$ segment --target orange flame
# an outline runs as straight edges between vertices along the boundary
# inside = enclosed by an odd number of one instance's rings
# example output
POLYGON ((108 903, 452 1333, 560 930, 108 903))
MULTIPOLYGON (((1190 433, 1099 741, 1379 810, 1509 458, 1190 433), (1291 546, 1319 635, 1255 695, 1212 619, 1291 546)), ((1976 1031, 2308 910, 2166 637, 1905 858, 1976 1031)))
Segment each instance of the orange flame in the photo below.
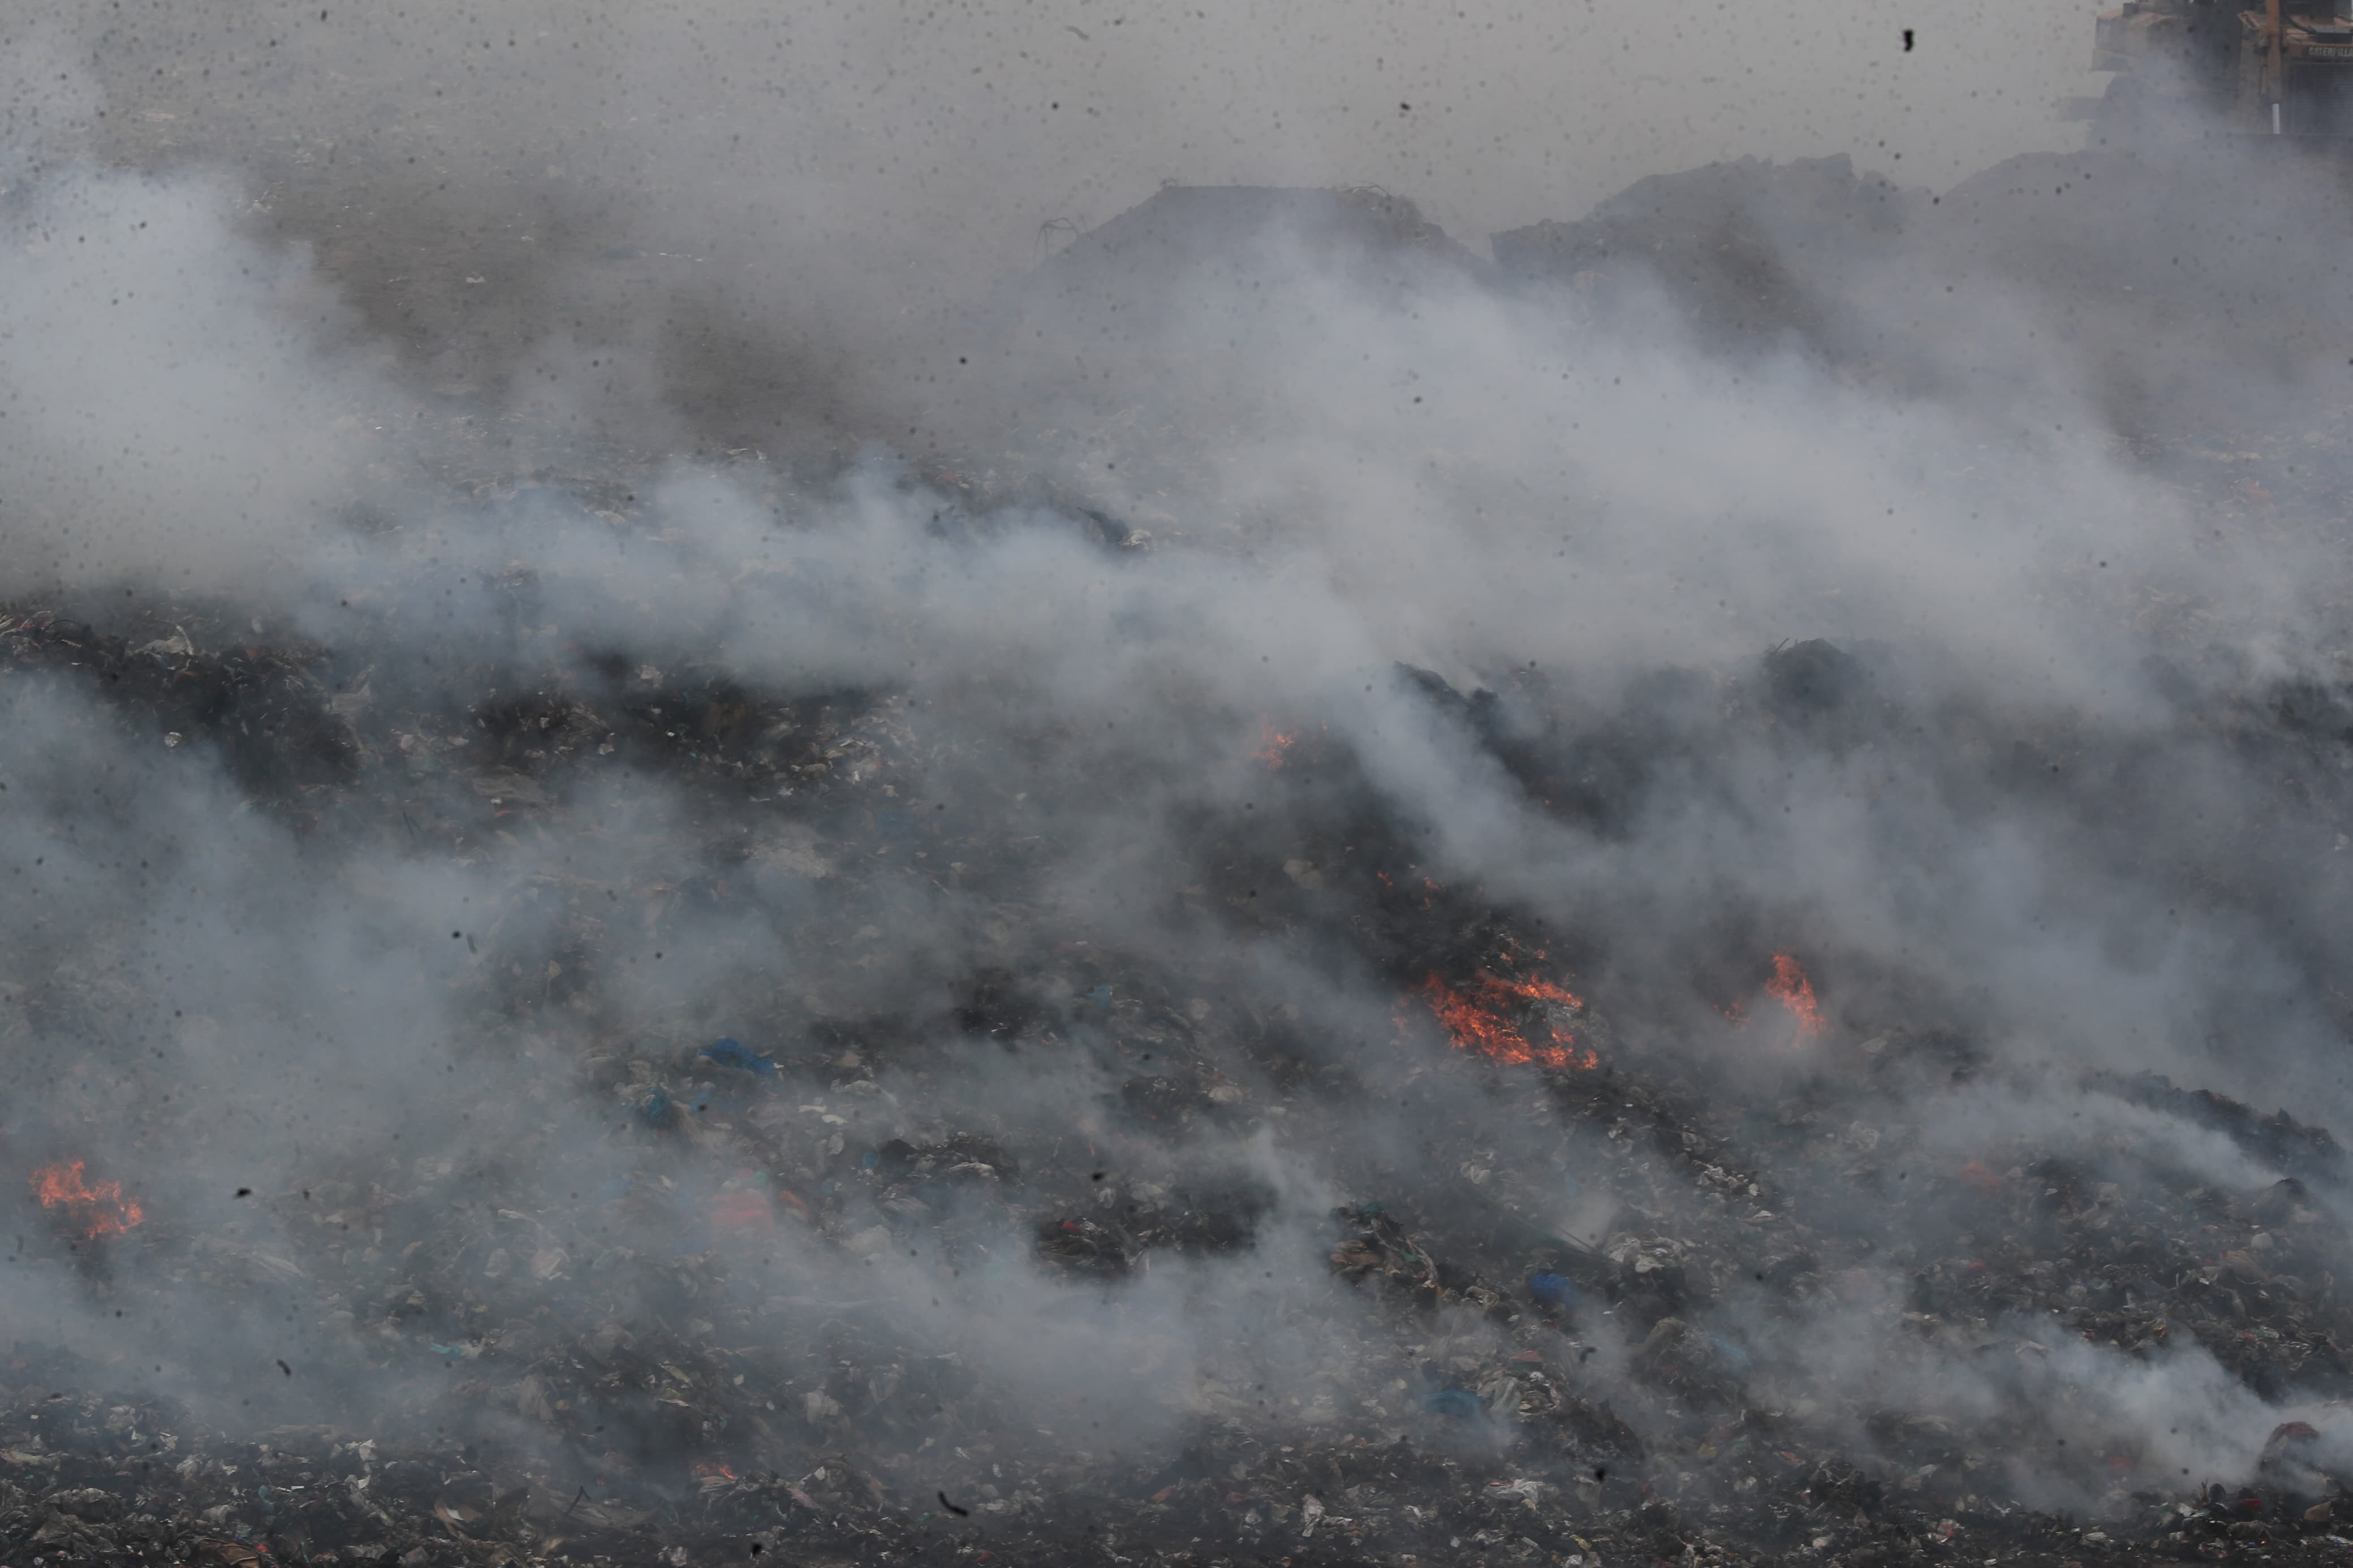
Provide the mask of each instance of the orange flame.
POLYGON ((1277 730, 1271 720, 1261 719, 1260 725, 1258 746, 1249 754, 1271 771, 1281 770, 1286 764, 1290 749, 1298 739, 1298 731, 1284 732, 1277 730))
POLYGON ((1826 1026, 1810 981, 1794 955, 1775 954, 1772 961, 1775 973, 1765 985, 1766 992, 1782 1004, 1796 1019, 1799 1039, 1820 1036, 1826 1026))
POLYGON ((1482 973, 1468 985, 1459 989, 1433 973, 1419 987, 1425 1001, 1457 1048, 1476 1051, 1506 1063, 1535 1063, 1559 1069, 1599 1068, 1598 1053, 1577 1046, 1574 1034, 1546 1009, 1543 1023, 1548 1040, 1531 1039, 1530 1026, 1514 1020, 1546 1004, 1569 1009, 1582 1009, 1582 1000, 1563 987, 1537 980, 1512 980, 1482 973))
POLYGON ((30 1183, 35 1195, 44 1207, 60 1211, 80 1229, 86 1240, 125 1232, 143 1223, 143 1211, 137 1200, 125 1198, 119 1182, 107 1181, 91 1184, 85 1180, 85 1162, 76 1159, 42 1167, 34 1173, 30 1183))

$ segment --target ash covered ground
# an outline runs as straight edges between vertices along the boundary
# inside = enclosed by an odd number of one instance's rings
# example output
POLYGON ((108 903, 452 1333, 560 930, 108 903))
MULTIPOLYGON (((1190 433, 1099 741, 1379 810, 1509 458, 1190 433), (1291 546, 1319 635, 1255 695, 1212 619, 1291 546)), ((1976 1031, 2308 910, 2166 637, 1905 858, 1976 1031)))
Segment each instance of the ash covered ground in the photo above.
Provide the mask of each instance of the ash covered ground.
POLYGON ((194 66, 149 86, 37 37, 11 55, 0 173, 0 1029, 13 1070, 1 1110, 0 1538, 12 1563, 1841 1563, 2353 1560, 2353 1318, 2348 1315, 2353 647, 2345 564, 2353 339, 2339 277, 2353 229, 2341 164, 2213 142, 2021 156, 1933 192, 1832 159, 1715 163, 1467 244, 1387 189, 1169 185, 1100 225, 1048 226, 1028 267, 944 259, 959 290, 751 265, 776 215, 672 235, 569 173, 489 185, 414 99, 353 98, 360 139, 222 138, 194 66))

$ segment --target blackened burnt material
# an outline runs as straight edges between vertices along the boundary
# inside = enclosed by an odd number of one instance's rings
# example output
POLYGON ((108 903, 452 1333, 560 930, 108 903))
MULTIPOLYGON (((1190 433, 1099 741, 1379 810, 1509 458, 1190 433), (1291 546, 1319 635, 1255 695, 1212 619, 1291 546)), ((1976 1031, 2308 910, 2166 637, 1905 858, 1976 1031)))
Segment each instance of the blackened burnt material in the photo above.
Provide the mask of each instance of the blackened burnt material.
POLYGON ((2088 1087, 2224 1134, 2249 1155, 2300 1177, 2341 1184, 2345 1174, 2344 1151, 2327 1128, 2297 1122, 2284 1109, 2266 1117, 2245 1104, 2210 1089, 2184 1090, 2162 1074, 2147 1072, 2134 1075, 2097 1074, 2088 1080, 2088 1087))
POLYGON ((240 787, 260 797, 278 800, 307 786, 352 777, 360 760, 355 737, 311 672, 324 661, 322 653, 301 647, 235 647, 199 653, 183 633, 139 645, 47 610, 0 618, 0 654, 12 667, 30 672, 80 672, 119 712, 150 727, 166 745, 176 747, 185 736, 215 745, 240 787))

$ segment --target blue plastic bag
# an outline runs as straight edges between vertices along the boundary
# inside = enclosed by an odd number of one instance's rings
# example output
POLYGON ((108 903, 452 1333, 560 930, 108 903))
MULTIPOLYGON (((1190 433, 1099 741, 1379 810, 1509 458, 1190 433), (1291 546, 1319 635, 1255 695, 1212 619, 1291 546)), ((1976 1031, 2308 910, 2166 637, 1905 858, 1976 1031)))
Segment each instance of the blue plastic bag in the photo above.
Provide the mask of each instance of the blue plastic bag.
POLYGON ((1535 1274, 1526 1282, 1530 1294, 1539 1304, 1565 1310, 1575 1310, 1588 1304, 1588 1298, 1567 1277, 1556 1273, 1547 1271, 1535 1274))
POLYGON ((723 1066, 747 1070, 765 1076, 775 1074, 778 1067, 772 1058, 757 1055, 732 1037, 723 1037, 703 1047, 700 1055, 723 1066))

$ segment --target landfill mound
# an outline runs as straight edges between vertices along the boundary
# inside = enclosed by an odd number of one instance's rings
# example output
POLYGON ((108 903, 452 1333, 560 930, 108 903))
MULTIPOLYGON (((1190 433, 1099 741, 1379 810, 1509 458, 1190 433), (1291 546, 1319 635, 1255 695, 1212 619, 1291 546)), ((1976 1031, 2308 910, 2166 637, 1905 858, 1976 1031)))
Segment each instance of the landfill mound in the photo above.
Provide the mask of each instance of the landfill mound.
MULTIPOLYGON (((243 1374, 222 1365, 208 1410, 142 1391, 129 1368, 20 1332, 7 1375, 5 1529, 15 1551, 72 1561, 389 1563, 814 1560, 977 1554, 1050 1563, 1109 1552, 1190 1561, 1644 1560, 1695 1552, 1858 1563, 2327 1550, 2352 1503, 2316 1426, 2282 1421, 2242 1480, 2210 1486, 2124 1405, 2042 1406, 2036 1393, 2091 1346, 2156 1363, 2199 1346, 2246 1398, 2308 1408, 2351 1394, 2340 1144, 2327 1131, 2152 1075, 2000 1087, 1980 1045, 1917 1000, 1909 1014, 1835 963, 1728 943, 1704 984, 1762 1049, 1814 1051, 1776 1094, 1725 1097, 1706 1067, 1623 1026, 1555 979, 1601 931, 1546 931, 1423 871, 1409 836, 1297 780, 1349 769, 1324 742, 1275 740, 1251 816, 1208 832, 1202 917, 1268 934, 1323 930, 1395 980, 1395 1040, 1338 1047, 1303 1029, 1293 1008, 1112 947, 1026 900, 1024 865, 1054 851, 1054 826, 1008 840, 986 805, 898 805, 938 768, 887 699, 793 702, 654 671, 617 672, 613 687, 343 700, 332 672, 369 649, 199 652, 183 627, 159 647, 37 614, 9 624, 14 676, 68 681, 140 743, 239 756, 258 718, 287 769, 242 773, 252 802, 324 840, 369 819, 424 854, 459 853, 476 836, 575 832, 567 779, 626 747, 701 791, 713 859, 679 880, 517 878, 498 903, 551 911, 565 961, 524 971, 477 955, 478 1052, 590 1092, 609 1110, 587 1148, 555 1149, 552 1127, 452 1161, 308 1160, 302 1188, 237 1194, 267 1227, 250 1241, 194 1223, 172 1193, 124 1193, 75 1164, 28 1262, 100 1301, 235 1291, 316 1325, 312 1352, 431 1372, 364 1426, 229 1419, 243 1374), (602 913, 622 890, 659 932, 679 900, 752 909, 776 877, 828 888, 828 921, 952 859, 981 920, 1028 931, 927 1003, 828 1014, 805 994, 729 999, 729 1037, 651 1037, 603 1028, 602 913), (1024 1269, 1052 1282, 1037 1327, 1051 1354, 1055 1292, 1133 1301, 1198 1288, 1194 1262, 1257 1254, 1282 1267, 1283 1308, 1310 1322, 1311 1387, 1270 1402, 1250 1356, 1134 1368, 1134 1397, 1166 1405, 1167 1446, 1124 1456, 1090 1435, 1110 1412, 870 1312, 887 1260, 905 1257, 955 1311, 983 1310, 965 1283, 1024 1269), (1998 1403, 1956 1421, 1853 1386, 1790 1384, 1827 1310, 1872 1342, 1879 1379, 1989 1371, 1998 1403), (1922 1088, 1953 1098, 2020 1091, 2107 1116, 2097 1138, 2005 1136, 1957 1151, 1920 1109, 1922 1088), (1344 1198, 1313 1226, 1269 1231, 1277 1198, 1241 1151, 1263 1134, 1328 1151, 1344 1198), (1099 1084, 1063 1106, 966 1109, 921 1088, 1021 1068, 1099 1084), (1402 1084, 1422 1155, 1350 1150, 1354 1108, 1402 1084), (2245 1162, 2235 1185, 2143 1140, 2160 1124, 2212 1133, 2245 1162), (1556 1229, 1565 1179, 1607 1224, 1581 1239, 1556 1229), (2090 1516, 2027 1503, 2063 1486, 2097 1503, 2090 1516), (1468 1075, 1480 1100, 1411 1087, 1468 1075), (167 689, 252 695, 159 706, 167 689)), ((1800 750, 1848 746, 1905 721, 1851 656, 1820 642, 1769 655, 1717 724, 1800 750)), ((1528 779, 1571 772, 1604 734, 1526 687, 1504 700, 1401 669, 1400 688, 1528 779)), ((103 977, 63 964, 8 999, 20 1033, 104 1011, 103 977)), ((2337 792, 2345 740, 2299 741, 2256 703, 2245 742, 2337 792)), ((1635 811, 1640 779, 1599 792, 1588 773, 1554 809, 1599 822, 1635 811)), ((202 1136, 158 1103, 141 1116, 150 1139, 202 1136)))
POLYGON ((1366 308, 1380 315, 1409 311, 1417 300, 1488 286, 1495 268, 1427 218, 1412 200, 1379 189, 1170 185, 1097 226, 1064 238, 1039 265, 1001 283, 981 306, 956 318, 957 375, 924 388, 924 427, 954 430, 955 460, 929 465, 925 476, 988 504, 1043 500, 1101 513, 1105 464, 1126 463, 1126 491, 1179 493, 1220 451, 1253 445, 1272 436, 1282 416, 1227 372, 1229 359, 1303 333, 1339 331, 1338 319, 1366 308), (1127 402, 1114 421, 1103 418, 1105 393, 1127 402))
POLYGON ((1752 157, 1643 179, 1573 221, 1551 220, 1494 235, 1491 241, 1498 270, 1518 282, 1563 282, 1597 294, 1641 286, 1663 286, 1705 340, 1727 349, 1771 349, 1792 338, 1835 353, 1841 346, 1838 300, 1854 283, 1853 270, 1897 242, 1929 202, 1927 192, 1898 186, 1883 175, 1857 174, 1848 155, 1778 163, 1752 157))
MULTIPOLYGON (((2339 662, 2217 632, 2245 604, 2108 553, 2030 565, 2052 618, 2108 636, 2029 701, 2017 625, 1968 600, 1983 681, 1931 636, 1817 635, 1897 595, 1799 535, 1775 632, 1720 656, 1683 609, 1688 657, 1560 661, 1525 652, 1560 615, 1540 574, 1616 512, 1733 513, 1748 483, 1674 489, 1717 455, 1652 412, 1793 332, 1837 360, 1885 361, 1882 257, 2003 205, 1998 180, 1932 205, 1830 159, 1647 180, 1584 220, 1499 237, 1496 276, 1386 193, 1168 190, 1071 246, 983 312, 968 357, 1022 393, 986 445, 786 473, 758 450, 500 469, 516 419, 431 447, 426 499, 353 513, 294 609, 84 583, 0 619, 0 708, 26 742, 0 779, 13 900, 0 1031, 16 1055, 9 1354, 0 1365, 0 1538, 15 1561, 133 1563, 1498 1563, 2353 1561, 2353 1266, 2339 1128, 2353 680, 2339 662), (1665 288, 1720 352, 1641 395, 1677 458, 1567 504, 1540 489, 1579 422, 1493 447, 1521 364, 1499 349, 1452 374, 1436 349, 1477 334, 1521 349, 1526 293, 1597 272, 1665 288), (1252 331, 1335 335, 1356 375, 1316 404, 1381 418, 1271 431, 1284 398, 1242 382, 1252 331), (1541 516, 1541 553, 1514 554, 1481 531, 1511 505, 1541 516), (1450 520, 1398 586, 1377 575, 1428 514, 1450 520), (1318 536, 1298 519, 1332 473, 1344 524, 1318 536), (1230 474, 1217 464, 1277 447, 1294 466, 1230 474)), ((2013 470, 2075 503, 2166 508, 2264 547, 2342 529, 2343 442, 2295 425, 2216 447, 2118 442, 2117 472, 1938 450, 1920 459, 1989 550, 2013 470)), ((1893 480, 1860 465, 1803 502, 1875 541, 1893 480)), ((1720 536, 1606 563, 1620 590, 1701 580, 1720 536)), ((1595 420, 1662 349, 1595 340, 1595 420)), ((1965 376, 1941 342, 1907 385, 1965 376)))
POLYGON ((1451 268, 1474 276, 1484 270, 1480 258, 1429 220, 1412 200, 1372 187, 1341 189, 1168 185, 1138 205, 1069 240, 1040 269, 1044 280, 1092 291, 1127 293, 1134 301, 1147 301, 1192 272, 1229 273, 1266 268, 1288 250, 1320 268, 1451 268))
POLYGON ((2090 381, 2109 420, 2134 437, 2179 441, 2224 430, 2252 438, 2297 416, 2261 389, 2299 367, 2325 375, 2311 333, 2334 313, 2331 257, 2349 242, 2347 162, 2312 152, 2223 138, 2170 147, 2161 157, 2124 151, 2021 153, 1937 194, 1854 169, 1845 155, 1778 163, 1753 157, 1643 179, 1573 221, 1551 220, 1493 236, 1497 268, 1518 287, 1562 292, 1599 318, 1656 305, 1716 355, 1803 354, 1910 395, 2013 399, 2038 362, 2063 355, 2064 374, 2090 381))

